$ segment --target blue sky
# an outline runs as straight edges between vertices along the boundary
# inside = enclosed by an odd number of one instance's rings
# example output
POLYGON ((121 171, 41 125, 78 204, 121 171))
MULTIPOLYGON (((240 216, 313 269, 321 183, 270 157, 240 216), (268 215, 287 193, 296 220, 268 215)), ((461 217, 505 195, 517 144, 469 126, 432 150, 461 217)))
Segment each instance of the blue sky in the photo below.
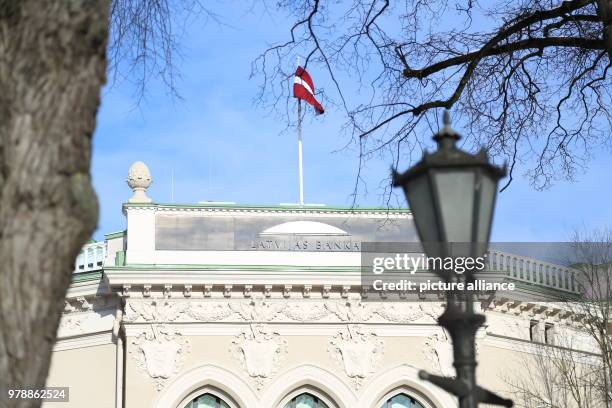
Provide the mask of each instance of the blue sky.
MULTIPOLYGON (((125 181, 130 163, 141 159, 150 167, 154 181, 148 192, 155 202, 171 202, 171 175, 174 171, 174 202, 191 203, 208 200, 256 204, 274 204, 298 201, 297 166, 297 145, 295 134, 281 133, 285 124, 253 104, 259 82, 257 78, 249 79, 251 63, 268 44, 286 38, 289 22, 277 14, 237 12, 229 7, 217 10, 226 26, 192 20, 181 38, 182 59, 177 64, 182 77, 177 84, 182 100, 169 96, 163 84, 156 80, 149 81, 146 99, 135 108, 134 89, 128 81, 105 87, 94 140, 92 173, 101 208, 99 226, 93 238, 102 240, 103 234, 125 229, 125 221, 120 205, 129 198, 131 192, 125 181)), ((591 167, 573 183, 559 182, 545 192, 535 191, 519 173, 510 188, 499 196, 492 238, 497 241, 562 241, 568 239, 574 229, 602 228, 612 223, 610 174, 612 170, 611 156, 607 153, 594 158, 591 167)), ((326 114, 306 122, 304 129, 305 198, 307 202, 341 206, 350 205, 357 167, 356 151, 340 150, 347 142, 340 129, 345 119, 341 110, 328 107, 326 114)), ((358 196, 358 206, 377 206, 382 204, 378 182, 388 175, 390 162, 382 160, 369 162, 365 175, 369 191, 358 196)), ((330 87, 328 80, 315 68, 311 73, 318 88, 330 87)))

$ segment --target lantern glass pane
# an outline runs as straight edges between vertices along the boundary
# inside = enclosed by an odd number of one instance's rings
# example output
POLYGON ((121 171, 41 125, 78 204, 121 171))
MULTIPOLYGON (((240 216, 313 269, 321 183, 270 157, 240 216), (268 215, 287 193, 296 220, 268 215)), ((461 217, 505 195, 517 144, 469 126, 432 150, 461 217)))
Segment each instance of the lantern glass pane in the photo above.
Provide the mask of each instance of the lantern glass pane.
POLYGON ((472 242, 472 223, 474 203, 475 179, 475 174, 473 169, 455 169, 437 170, 434 174, 434 184, 437 194, 441 216, 440 224, 441 223, 446 236, 444 237, 446 242, 465 243, 472 242))
POLYGON ((478 187, 480 190, 480 199, 479 212, 477 215, 478 224, 476 241, 482 243, 488 243, 495 199, 497 187, 497 180, 485 173, 480 176, 480 182, 478 187))
POLYGON ((437 220, 435 214, 435 209, 431 187, 427 173, 414 178, 407 183, 405 187, 405 191, 413 216, 421 242, 439 242, 440 238, 438 231, 437 220))

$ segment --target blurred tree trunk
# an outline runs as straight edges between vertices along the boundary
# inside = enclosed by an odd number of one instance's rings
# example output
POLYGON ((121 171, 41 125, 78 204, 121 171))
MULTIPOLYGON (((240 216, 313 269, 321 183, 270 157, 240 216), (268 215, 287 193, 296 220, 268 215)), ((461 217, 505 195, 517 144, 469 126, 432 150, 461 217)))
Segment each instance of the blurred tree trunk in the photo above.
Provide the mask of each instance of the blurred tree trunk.
POLYGON ((105 81, 106 59, 105 53, 108 35, 108 0, 0 0, 0 407, 38 407, 41 402, 30 400, 8 400, 7 391, 13 388, 44 388, 66 290, 70 283, 74 260, 80 248, 91 235, 97 223, 98 204, 90 180, 91 137, 94 131, 101 89, 105 81))
POLYGON ((612 0, 597 0, 597 12, 602 22, 603 27, 602 31, 606 44, 609 60, 612 61, 612 0))

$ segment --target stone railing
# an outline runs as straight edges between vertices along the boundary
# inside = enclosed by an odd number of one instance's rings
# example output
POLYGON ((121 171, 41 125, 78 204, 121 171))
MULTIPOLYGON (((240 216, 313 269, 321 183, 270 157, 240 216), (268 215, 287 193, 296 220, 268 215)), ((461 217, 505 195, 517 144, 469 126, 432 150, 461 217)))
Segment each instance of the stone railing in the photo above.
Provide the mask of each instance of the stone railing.
POLYGON ((499 251, 492 250, 488 252, 488 266, 491 271, 503 271, 509 277, 515 280, 521 281, 568 292, 579 293, 576 280, 576 271, 560 265, 542 261, 527 257, 499 251))
MULTIPOLYGON (((489 250, 487 258, 488 270, 497 272, 502 271, 507 276, 512 279, 568 292, 579 293, 576 278, 576 271, 564 266, 510 253, 493 250, 489 250)), ((84 245, 75 262, 74 273, 102 270, 106 253, 106 242, 94 242, 84 245)))
POLYGON ((92 242, 84 245, 75 262, 74 273, 78 273, 94 271, 102 269, 106 253, 106 242, 92 242))

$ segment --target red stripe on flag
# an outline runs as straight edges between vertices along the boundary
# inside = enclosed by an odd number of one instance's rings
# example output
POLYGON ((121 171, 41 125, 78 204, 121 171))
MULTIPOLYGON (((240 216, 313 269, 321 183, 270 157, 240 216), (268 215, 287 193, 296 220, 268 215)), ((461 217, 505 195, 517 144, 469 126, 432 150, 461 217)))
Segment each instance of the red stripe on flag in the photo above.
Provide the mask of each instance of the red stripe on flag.
POLYGON ((314 107, 315 111, 319 114, 324 114, 324 109, 314 96, 315 89, 312 79, 306 70, 301 67, 298 67, 295 73, 295 77, 293 89, 294 97, 305 101, 314 107))

